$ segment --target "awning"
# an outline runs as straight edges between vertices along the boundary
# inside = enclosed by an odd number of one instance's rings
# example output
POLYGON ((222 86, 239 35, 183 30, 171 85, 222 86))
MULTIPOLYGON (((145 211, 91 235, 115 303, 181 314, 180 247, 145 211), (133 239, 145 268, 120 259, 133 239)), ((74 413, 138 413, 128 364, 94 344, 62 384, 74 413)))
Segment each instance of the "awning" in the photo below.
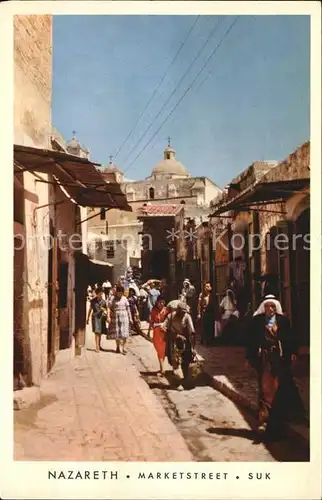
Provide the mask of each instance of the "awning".
POLYGON ((87 159, 61 152, 29 147, 18 145, 14 145, 14 158, 15 166, 14 173, 18 174, 25 171, 46 173, 53 175, 56 184, 61 185, 78 205, 85 207, 113 208, 125 211, 132 211, 132 208, 128 205, 125 194, 121 190, 119 183, 107 183, 101 174, 95 167, 99 165, 90 161, 87 159))
POLYGON ((225 203, 219 204, 210 217, 214 217, 228 211, 238 211, 250 209, 262 204, 267 204, 272 203, 289 198, 289 197, 298 192, 303 192, 304 189, 310 187, 310 181, 309 177, 304 179, 297 179, 284 181, 266 182, 259 182, 254 184, 244 191, 225 203))
POLYGON ((95 265, 106 267, 114 267, 114 265, 110 263, 103 261, 93 259, 89 259, 89 262, 95 265))

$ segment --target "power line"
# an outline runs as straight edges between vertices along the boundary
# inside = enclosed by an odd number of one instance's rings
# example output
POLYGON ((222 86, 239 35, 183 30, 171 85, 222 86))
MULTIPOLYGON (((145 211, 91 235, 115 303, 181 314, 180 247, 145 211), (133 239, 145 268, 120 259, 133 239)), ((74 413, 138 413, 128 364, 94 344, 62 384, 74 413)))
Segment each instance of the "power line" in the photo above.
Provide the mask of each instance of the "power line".
POLYGON ((222 16, 217 22, 215 26, 211 31, 208 37, 195 57, 189 65, 187 69, 174 88, 165 103, 164 103, 155 117, 134 146, 129 153, 124 161, 125 162, 127 161, 133 152, 142 141, 155 122, 162 113, 165 107, 169 102, 186 76, 189 72, 191 68, 209 42, 211 38, 217 30, 220 23, 224 20, 226 16, 222 16))
POLYGON ((121 145, 118 149, 114 158, 114 159, 119 155, 122 150, 124 146, 132 135, 137 126, 145 112, 148 107, 154 98, 169 72, 175 62, 190 36, 198 21, 199 21, 200 15, 198 15, 192 25, 184 40, 181 43, 175 55, 163 76, 159 82, 153 93, 142 111, 139 117, 136 121, 133 127, 128 134, 121 145))
MULTIPOLYGON (((199 86, 197 87, 196 92, 199 92, 201 88, 202 87, 209 77, 213 76, 212 73, 212 71, 210 70, 205 77, 201 82, 199 86)), ((252 16, 251 16, 249 17, 254 17, 252 16)))
POLYGON ((195 83, 199 76, 210 61, 214 56, 221 45, 238 20, 240 16, 237 16, 226 31, 222 38, 199 71, 191 84, 186 90, 179 100, 166 117, 161 124, 154 134, 146 144, 143 149, 139 152, 135 158, 128 166, 124 172, 126 172, 135 162, 141 155, 159 132, 164 125, 181 103, 190 90, 192 89, 195 83))

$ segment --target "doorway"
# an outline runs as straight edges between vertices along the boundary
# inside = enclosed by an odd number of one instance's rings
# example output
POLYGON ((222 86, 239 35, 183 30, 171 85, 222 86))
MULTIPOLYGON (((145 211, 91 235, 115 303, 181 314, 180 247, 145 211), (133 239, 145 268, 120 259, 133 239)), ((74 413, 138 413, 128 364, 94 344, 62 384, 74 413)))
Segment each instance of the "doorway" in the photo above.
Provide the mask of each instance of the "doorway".
POLYGON ((166 248, 161 250, 154 250, 151 261, 151 278, 160 279, 160 280, 164 278, 169 280, 169 252, 166 248))

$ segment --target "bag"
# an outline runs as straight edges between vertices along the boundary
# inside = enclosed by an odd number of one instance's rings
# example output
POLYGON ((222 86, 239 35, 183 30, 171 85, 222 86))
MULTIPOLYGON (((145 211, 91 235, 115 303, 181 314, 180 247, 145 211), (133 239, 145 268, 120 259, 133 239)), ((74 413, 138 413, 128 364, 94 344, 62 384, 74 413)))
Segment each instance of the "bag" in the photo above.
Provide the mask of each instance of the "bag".
POLYGON ((189 366, 189 369, 188 374, 189 378, 195 379, 202 375, 203 374, 203 370, 202 365, 196 354, 195 354, 193 359, 189 366))

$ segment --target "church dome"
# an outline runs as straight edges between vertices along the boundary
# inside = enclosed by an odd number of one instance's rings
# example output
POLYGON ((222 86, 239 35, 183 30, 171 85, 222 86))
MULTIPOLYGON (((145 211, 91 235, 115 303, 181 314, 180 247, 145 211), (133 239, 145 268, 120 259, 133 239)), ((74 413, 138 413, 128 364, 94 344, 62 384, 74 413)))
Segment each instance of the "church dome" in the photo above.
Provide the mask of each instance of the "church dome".
POLYGON ((74 135, 71 140, 67 142, 67 148, 73 149, 77 150, 75 149, 80 149, 80 144, 79 142, 75 137, 74 135))
POLYGON ((188 172, 182 164, 176 160, 166 160, 168 159, 160 161, 152 170, 152 175, 169 175, 167 174, 182 176, 188 176, 188 172))
POLYGON ((90 152, 86 147, 82 146, 78 139, 75 136, 76 131, 73 131, 73 135, 71 140, 67 142, 66 147, 67 152, 73 155, 79 156, 83 158, 88 158, 89 160, 89 156, 90 152))
POLYGON ((171 147, 169 143, 167 148, 164 151, 164 159, 159 162, 152 170, 152 177, 161 176, 187 177, 190 175, 185 168, 180 162, 176 160, 175 155, 175 150, 171 147))
POLYGON ((123 175, 123 173, 119 167, 112 161, 112 157, 110 157, 110 161, 108 165, 103 168, 103 172, 106 173, 117 173, 123 175))

